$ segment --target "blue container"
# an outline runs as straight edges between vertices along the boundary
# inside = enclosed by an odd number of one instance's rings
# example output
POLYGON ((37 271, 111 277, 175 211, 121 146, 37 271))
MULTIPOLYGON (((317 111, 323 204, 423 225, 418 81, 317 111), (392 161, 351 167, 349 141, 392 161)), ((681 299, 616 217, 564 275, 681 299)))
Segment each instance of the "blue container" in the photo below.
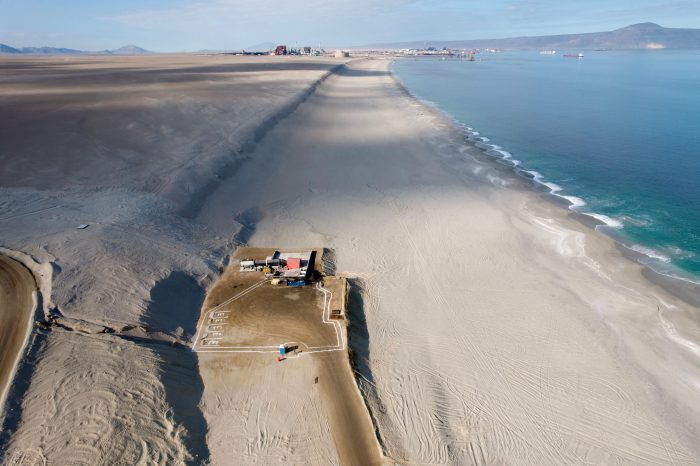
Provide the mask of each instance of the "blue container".
POLYGON ((306 284, 305 283, 304 281, 288 281, 287 284, 287 286, 292 287, 302 287, 306 284))
POLYGON ((279 351, 281 355, 283 355, 287 352, 286 351, 285 345, 281 344, 283 345, 280 345, 279 351))

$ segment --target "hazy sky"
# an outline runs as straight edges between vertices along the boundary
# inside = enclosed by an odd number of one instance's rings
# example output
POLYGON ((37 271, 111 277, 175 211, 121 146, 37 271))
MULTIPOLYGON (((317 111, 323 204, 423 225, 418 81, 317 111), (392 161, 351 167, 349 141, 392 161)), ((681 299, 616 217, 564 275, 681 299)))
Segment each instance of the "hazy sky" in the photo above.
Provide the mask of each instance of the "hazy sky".
POLYGON ((134 44, 156 51, 182 51, 208 49, 235 49, 267 41, 292 45, 358 45, 390 41, 469 39, 600 31, 613 29, 634 23, 652 21, 668 27, 700 27, 700 0, 682 1, 658 0, 380 0, 105 0, 0 0, 0 42, 17 47, 49 45, 91 50, 115 48, 127 44, 134 44))

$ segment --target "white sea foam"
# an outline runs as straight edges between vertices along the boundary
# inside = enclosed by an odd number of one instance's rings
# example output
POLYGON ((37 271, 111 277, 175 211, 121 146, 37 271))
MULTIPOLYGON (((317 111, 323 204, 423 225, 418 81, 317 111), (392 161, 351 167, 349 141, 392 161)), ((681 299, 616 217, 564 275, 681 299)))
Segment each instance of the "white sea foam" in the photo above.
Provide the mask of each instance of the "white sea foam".
POLYGON ((573 210, 586 205, 586 202, 582 199, 576 196, 566 195, 562 195, 561 197, 565 199, 571 203, 571 205, 569 208, 573 210))
POLYGON ((515 167, 519 166, 521 162, 519 160, 513 159, 511 154, 503 149, 499 146, 494 144, 485 144, 477 142, 474 145, 481 148, 486 151, 485 154, 494 158, 498 160, 506 162, 515 167))
POLYGON ((521 161, 513 158, 511 153, 502 149, 500 146, 493 144, 495 145, 491 145, 492 149, 486 154, 492 155, 506 161, 510 162, 513 166, 517 167, 517 166, 521 165, 521 161))
POLYGON ((563 189, 561 186, 555 183, 544 181, 542 173, 532 170, 525 170, 523 171, 530 174, 535 182, 548 188, 551 194, 564 199, 570 203, 569 210, 575 210, 586 205, 586 202, 582 199, 576 196, 559 194, 563 189))
POLYGON ((516 167, 520 165, 520 161, 519 161, 515 159, 502 157, 498 159, 513 166, 514 167, 516 167))
POLYGON ((552 194, 555 194, 561 191, 562 191, 563 188, 559 185, 555 183, 542 181, 540 179, 539 183, 549 188, 552 194))
POLYGON ((542 176, 539 172, 532 170, 524 170, 524 172, 529 174, 533 176, 534 181, 539 182, 541 181, 543 177, 542 176))
POLYGON ((606 215, 592 212, 585 212, 585 215, 595 218, 605 224, 605 226, 618 229, 623 228, 624 225, 622 221, 610 217, 606 215))
POLYGON ((633 250, 650 258, 666 263, 670 263, 671 259, 667 256, 651 248, 642 245, 635 244, 628 247, 633 250))

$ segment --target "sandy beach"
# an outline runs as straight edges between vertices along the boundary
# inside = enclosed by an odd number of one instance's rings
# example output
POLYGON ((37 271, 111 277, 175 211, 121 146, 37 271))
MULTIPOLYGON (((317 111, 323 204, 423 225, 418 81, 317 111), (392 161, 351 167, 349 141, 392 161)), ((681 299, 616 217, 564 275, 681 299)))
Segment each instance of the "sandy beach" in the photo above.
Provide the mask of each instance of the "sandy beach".
POLYGON ((36 338, 22 367, 14 420, 5 419, 1 439, 5 462, 37 457, 50 463, 95 464, 339 464, 342 456, 323 408, 324 397, 304 392, 312 368, 284 366, 287 407, 255 368, 190 351, 203 301, 237 247, 324 247, 333 251, 333 273, 350 280, 349 339, 356 379, 375 426, 385 464, 698 464, 697 432, 700 425, 700 310, 646 279, 644 267, 626 258, 611 239, 587 226, 526 179, 487 159, 444 117, 415 100, 395 80, 385 59, 301 61, 228 57, 160 57, 156 63, 83 58, 79 64, 3 60, 0 66, 10 70, 0 88, 0 139, 17 141, 0 149, 4 163, 0 204, 0 246, 23 252, 53 268, 52 290, 43 299, 56 322, 36 338), (94 86, 112 87, 115 73, 129 90, 129 100, 95 91, 94 86), (45 102, 49 93, 56 100, 37 123, 24 105, 45 102), (35 124, 48 134, 33 144, 19 126, 35 124), (70 83, 81 74, 61 73, 65 66, 83 68, 82 82, 70 83), (29 69, 38 69, 39 83, 22 83, 29 69), (49 130, 72 114, 64 129, 49 130))
POLYGON ((368 330, 367 379, 360 382, 376 417, 386 456, 400 463, 435 464, 505 463, 516 464, 608 463, 689 464, 698 460, 693 434, 698 425, 697 355, 688 343, 698 336, 694 309, 644 280, 640 267, 622 258, 612 241, 569 218, 568 211, 552 203, 504 168, 485 163, 449 124, 405 94, 389 74, 387 61, 359 61, 332 78, 261 143, 254 158, 212 196, 197 220, 222 229, 222 212, 233 214, 255 211, 257 219, 248 241, 252 245, 300 241, 327 244, 337 252, 337 270, 354 278, 361 291, 368 330), (266 173, 268 182, 254 191, 239 189, 257 173, 266 173), (226 206, 229 199, 238 199, 234 209, 226 206))

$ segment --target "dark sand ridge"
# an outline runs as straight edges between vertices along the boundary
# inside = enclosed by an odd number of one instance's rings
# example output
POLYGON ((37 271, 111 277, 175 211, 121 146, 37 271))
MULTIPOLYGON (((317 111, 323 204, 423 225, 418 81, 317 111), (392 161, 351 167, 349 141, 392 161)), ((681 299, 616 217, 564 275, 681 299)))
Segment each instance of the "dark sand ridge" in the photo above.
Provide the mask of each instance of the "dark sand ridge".
POLYGON ((0 254, 0 403, 4 403, 6 394, 14 372, 18 357, 24 345, 35 309, 36 304, 32 294, 36 291, 36 284, 32 273, 18 262, 0 254))

